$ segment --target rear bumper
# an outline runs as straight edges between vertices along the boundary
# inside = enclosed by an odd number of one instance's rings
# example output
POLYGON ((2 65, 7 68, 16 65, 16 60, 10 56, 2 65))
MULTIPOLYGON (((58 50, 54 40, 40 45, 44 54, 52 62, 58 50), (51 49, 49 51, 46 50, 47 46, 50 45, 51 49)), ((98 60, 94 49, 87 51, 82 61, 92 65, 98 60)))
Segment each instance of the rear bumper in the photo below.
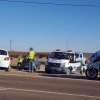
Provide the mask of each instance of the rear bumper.
POLYGON ((8 68, 10 64, 10 61, 1 61, 0 63, 0 67, 4 68, 8 68))

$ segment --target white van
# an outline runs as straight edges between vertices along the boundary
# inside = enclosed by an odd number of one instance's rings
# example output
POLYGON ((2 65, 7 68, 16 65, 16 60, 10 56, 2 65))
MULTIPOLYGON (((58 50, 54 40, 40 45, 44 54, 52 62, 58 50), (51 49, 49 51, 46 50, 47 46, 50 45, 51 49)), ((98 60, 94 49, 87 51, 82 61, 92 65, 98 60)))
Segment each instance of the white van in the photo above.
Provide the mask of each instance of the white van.
POLYGON ((64 51, 66 52, 62 51, 53 51, 51 55, 47 60, 45 66, 45 72, 47 73, 51 73, 52 71, 56 71, 63 72, 69 75, 70 74, 74 72, 77 72, 82 73, 83 71, 83 65, 81 61, 79 60, 77 60, 77 56, 75 52, 68 52, 64 51), (71 55, 71 59, 70 57, 71 55))
POLYGON ((10 71, 11 69, 10 62, 10 58, 7 50, 3 49, 0 49, 0 68, 6 69, 4 70, 6 71, 10 71))

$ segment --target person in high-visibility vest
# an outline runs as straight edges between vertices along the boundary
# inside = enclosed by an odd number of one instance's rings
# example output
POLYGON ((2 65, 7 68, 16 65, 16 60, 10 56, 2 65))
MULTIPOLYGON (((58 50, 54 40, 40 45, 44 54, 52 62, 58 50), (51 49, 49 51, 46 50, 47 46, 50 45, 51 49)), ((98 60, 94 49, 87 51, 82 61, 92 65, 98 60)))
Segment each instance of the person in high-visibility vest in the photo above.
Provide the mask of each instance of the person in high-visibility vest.
POLYGON ((70 62, 73 62, 73 55, 69 55, 70 62))
POLYGON ((29 73, 33 73, 34 72, 35 64, 35 59, 36 61, 35 55, 35 51, 34 53, 33 48, 30 48, 29 51, 28 56, 26 58, 29 62, 29 67, 28 65, 29 69, 29 73), (34 63, 34 67, 33 65, 34 63))
POLYGON ((22 55, 18 55, 17 60, 18 61, 17 68, 18 70, 18 66, 21 66, 22 60, 22 55))

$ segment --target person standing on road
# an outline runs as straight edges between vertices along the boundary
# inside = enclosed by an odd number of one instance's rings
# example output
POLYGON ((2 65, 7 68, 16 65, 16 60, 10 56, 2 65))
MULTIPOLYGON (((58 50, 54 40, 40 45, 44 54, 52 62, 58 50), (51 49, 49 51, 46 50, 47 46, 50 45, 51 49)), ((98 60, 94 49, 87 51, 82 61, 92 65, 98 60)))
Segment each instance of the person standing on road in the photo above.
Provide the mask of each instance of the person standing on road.
POLYGON ((29 69, 29 73, 33 73, 35 68, 35 51, 34 53, 33 48, 30 48, 29 51, 28 56, 26 58, 29 62, 29 66, 28 64, 29 69), (34 64, 34 65, 33 66, 33 64, 34 64))
POLYGON ((21 66, 22 60, 22 55, 18 55, 17 59, 18 61, 17 68, 18 70, 18 66, 21 66))

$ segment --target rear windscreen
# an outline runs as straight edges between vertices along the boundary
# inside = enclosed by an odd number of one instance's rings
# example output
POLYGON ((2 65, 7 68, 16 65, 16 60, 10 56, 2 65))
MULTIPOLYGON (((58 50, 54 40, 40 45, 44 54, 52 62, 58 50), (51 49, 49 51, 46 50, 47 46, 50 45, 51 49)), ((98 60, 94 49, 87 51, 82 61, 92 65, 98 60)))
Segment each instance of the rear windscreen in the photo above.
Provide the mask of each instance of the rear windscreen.
POLYGON ((0 55, 7 55, 7 52, 3 50, 0 50, 0 55))

